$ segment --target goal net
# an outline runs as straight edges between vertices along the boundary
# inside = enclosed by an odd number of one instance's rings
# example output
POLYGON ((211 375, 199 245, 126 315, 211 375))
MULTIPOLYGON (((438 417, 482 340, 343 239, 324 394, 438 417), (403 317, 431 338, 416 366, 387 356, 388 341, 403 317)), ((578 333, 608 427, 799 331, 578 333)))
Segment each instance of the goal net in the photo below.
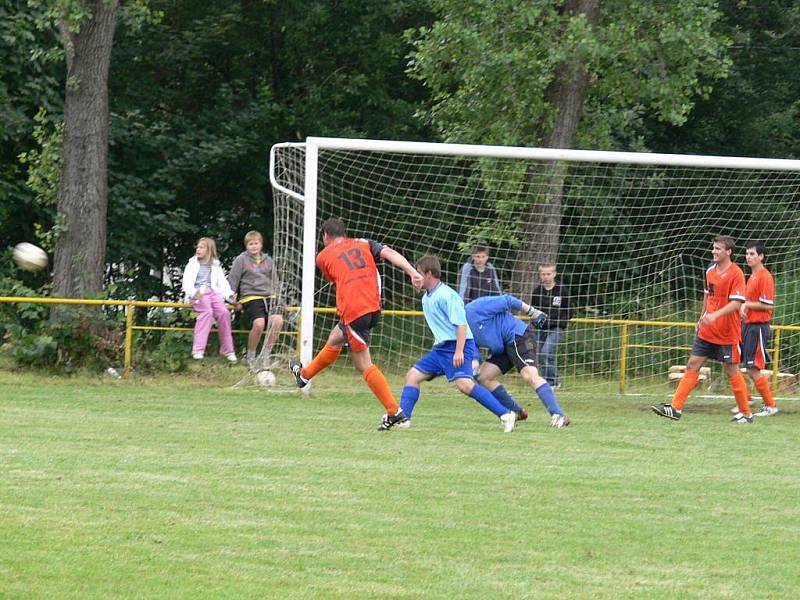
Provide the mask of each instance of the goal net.
MULTIPOLYGON (((711 237, 725 233, 737 239, 734 261, 749 275, 744 259, 744 241, 754 238, 766 242, 766 264, 776 277, 777 297, 773 324, 783 326, 772 349, 782 371, 795 373, 800 359, 798 336, 792 326, 800 324, 800 308, 795 291, 800 282, 800 161, 600 152, 311 138, 304 144, 279 144, 272 149, 271 164, 275 211, 275 256, 282 273, 286 302, 303 302, 301 354, 305 362, 317 351, 336 322, 334 290, 314 269, 314 255, 321 247, 319 226, 327 217, 342 217, 351 236, 375 239, 398 250, 412 262, 430 252, 441 258, 444 282, 458 289, 460 274, 476 246, 485 246, 503 291, 529 302, 539 281, 539 265, 553 263, 571 319, 557 347, 557 376, 565 388, 606 385, 626 391, 667 390, 669 368, 685 364, 702 302, 704 271, 710 263, 711 237), (314 306, 313 328, 308 325, 314 306)), ((432 339, 420 314, 420 299, 401 270, 382 265, 384 320, 374 332, 371 347, 376 362, 385 370, 403 372, 431 347, 432 339)))

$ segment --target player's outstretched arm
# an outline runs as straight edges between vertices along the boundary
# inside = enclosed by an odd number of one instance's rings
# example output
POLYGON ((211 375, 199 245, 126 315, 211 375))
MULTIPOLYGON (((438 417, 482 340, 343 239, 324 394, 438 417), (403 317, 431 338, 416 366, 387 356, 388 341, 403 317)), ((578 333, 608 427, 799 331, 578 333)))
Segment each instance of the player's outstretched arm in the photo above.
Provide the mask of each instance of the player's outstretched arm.
POLYGON ((409 263, 407 259, 398 252, 388 246, 384 246, 380 253, 381 258, 388 261, 408 274, 412 283, 416 289, 421 289, 423 276, 409 263))
POLYGON ((521 306, 521 311, 526 314, 531 318, 531 322, 538 328, 541 328, 545 323, 548 317, 543 311, 537 309, 531 305, 530 305, 522 301, 521 306))

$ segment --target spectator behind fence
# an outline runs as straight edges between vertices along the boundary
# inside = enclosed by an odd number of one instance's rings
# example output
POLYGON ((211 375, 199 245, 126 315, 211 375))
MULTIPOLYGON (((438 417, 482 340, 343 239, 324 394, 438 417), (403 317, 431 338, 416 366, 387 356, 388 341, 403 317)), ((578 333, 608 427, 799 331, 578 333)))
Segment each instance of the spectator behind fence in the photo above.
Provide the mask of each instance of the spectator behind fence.
POLYGON ((532 295, 531 305, 547 314, 548 318, 543 328, 538 331, 539 341, 539 361, 540 373, 554 389, 558 389, 561 385, 557 364, 557 356, 558 346, 568 326, 571 315, 569 292, 565 286, 556 282, 557 271, 555 265, 551 263, 543 263, 537 268, 541 284, 534 289, 532 295))
POLYGON ((211 238, 203 237, 198 240, 195 255, 189 261, 184 270, 182 282, 182 286, 187 302, 191 303, 198 314, 194 330, 192 358, 198 360, 203 359, 212 323, 216 319, 220 344, 220 352, 231 363, 237 363, 232 337, 231 317, 225 301, 235 302, 235 295, 231 289, 218 259, 215 241, 211 238))
POLYGON ((458 278, 458 292, 466 304, 480 297, 502 294, 500 282, 495 268, 489 260, 489 252, 486 246, 475 246, 472 251, 470 259, 463 265, 458 278))

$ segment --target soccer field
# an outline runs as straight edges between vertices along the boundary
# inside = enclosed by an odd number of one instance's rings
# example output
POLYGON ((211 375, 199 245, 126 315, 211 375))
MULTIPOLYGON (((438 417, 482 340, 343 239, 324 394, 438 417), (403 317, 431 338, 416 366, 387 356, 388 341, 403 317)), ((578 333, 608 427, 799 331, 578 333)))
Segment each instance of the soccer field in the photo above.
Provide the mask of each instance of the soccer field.
POLYGON ((658 418, 647 408, 652 399, 564 392, 559 396, 574 425, 553 431, 538 400, 512 385, 532 415, 509 435, 488 412, 439 382, 424 387, 411 429, 378 433, 381 408, 355 373, 321 375, 312 394, 225 389, 223 380, 209 385, 195 378, 147 380, 137 383, 0 374, 0 598, 216 597, 231 598, 796 598, 800 576, 800 489, 797 399, 784 402, 781 414, 744 427, 729 424, 729 401, 692 399, 680 423, 658 418))

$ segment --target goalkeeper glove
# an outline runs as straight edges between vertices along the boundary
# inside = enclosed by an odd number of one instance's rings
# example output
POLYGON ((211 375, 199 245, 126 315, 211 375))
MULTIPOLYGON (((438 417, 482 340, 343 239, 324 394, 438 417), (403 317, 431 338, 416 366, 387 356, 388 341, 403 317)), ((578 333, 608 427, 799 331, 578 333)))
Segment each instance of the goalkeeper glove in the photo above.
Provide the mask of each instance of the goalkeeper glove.
POLYGON ((531 318, 531 322, 537 329, 541 329, 544 325, 547 320, 547 315, 543 312, 537 309, 532 306, 530 306, 526 314, 531 318))

